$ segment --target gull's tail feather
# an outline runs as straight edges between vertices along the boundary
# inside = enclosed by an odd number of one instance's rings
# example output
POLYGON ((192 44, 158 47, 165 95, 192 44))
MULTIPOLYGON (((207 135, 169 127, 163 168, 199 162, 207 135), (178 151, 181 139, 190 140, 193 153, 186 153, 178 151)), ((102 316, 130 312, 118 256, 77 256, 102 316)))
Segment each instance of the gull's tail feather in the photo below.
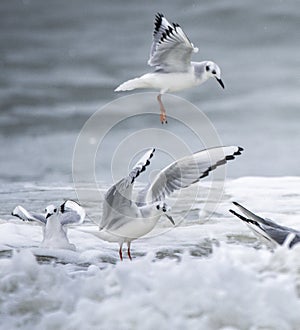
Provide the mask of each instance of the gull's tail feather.
POLYGON ((138 77, 140 78, 135 78, 127 81, 118 86, 114 91, 116 92, 123 91, 128 91, 136 89, 145 88, 149 87, 148 86, 148 84, 143 77, 138 77))

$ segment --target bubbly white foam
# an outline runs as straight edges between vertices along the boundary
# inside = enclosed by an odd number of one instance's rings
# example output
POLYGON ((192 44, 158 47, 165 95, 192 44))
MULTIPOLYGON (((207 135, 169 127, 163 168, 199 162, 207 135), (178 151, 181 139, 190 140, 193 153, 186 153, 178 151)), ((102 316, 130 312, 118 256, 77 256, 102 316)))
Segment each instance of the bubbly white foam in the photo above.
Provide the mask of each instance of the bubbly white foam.
POLYGON ((169 231, 133 242, 132 249, 133 261, 118 262, 118 245, 102 241, 93 235, 80 231, 81 227, 97 228, 88 224, 68 229, 69 241, 77 246, 75 251, 41 248, 42 227, 16 220, 2 221, 0 228, 1 257, 0 262, 0 305, 1 327, 8 329, 20 328, 25 329, 112 329, 203 329, 207 330, 260 329, 298 329, 300 322, 300 300, 299 295, 300 271, 299 246, 289 250, 283 247, 272 250, 257 240, 245 225, 228 213, 232 200, 237 200, 263 216, 267 216, 282 224, 300 228, 298 220, 300 211, 299 202, 300 178, 243 178, 227 182, 224 198, 215 215, 210 220, 188 223, 169 231), (15 250, 10 257, 9 249, 15 250))

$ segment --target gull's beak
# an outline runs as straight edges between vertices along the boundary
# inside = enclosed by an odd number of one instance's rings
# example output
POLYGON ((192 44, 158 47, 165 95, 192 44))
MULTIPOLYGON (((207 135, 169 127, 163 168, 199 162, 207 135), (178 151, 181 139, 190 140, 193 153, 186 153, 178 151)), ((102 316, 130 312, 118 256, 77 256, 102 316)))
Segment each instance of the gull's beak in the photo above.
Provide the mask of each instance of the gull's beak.
POLYGON ((216 79, 223 89, 225 89, 225 88, 224 84, 222 80, 218 78, 216 78, 216 79))
POLYGON ((46 219, 48 219, 52 214, 51 213, 47 213, 46 215, 46 219))
POLYGON ((175 227, 175 223, 172 217, 169 215, 165 213, 166 216, 175 227))

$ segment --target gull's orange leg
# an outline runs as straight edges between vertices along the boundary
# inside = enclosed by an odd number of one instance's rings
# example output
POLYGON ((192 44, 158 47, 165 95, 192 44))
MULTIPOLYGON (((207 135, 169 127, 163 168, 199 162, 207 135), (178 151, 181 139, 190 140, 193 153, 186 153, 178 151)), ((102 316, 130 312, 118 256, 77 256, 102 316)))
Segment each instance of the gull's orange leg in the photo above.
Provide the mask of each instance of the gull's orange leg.
POLYGON ((161 98, 162 94, 159 94, 157 97, 158 102, 160 106, 160 120, 162 124, 167 124, 167 120, 166 111, 162 102, 161 98))

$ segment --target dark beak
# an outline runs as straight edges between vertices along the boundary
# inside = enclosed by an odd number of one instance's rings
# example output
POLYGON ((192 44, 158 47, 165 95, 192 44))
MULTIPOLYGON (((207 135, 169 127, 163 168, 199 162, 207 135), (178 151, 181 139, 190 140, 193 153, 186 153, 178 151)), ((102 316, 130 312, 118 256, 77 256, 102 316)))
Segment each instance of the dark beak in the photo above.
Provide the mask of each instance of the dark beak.
POLYGON ((216 78, 216 79, 223 89, 225 89, 225 87, 223 81, 220 79, 216 78))
POLYGON ((169 215, 165 213, 166 216, 175 227, 175 223, 172 217, 169 215))
POLYGON ((46 219, 48 219, 52 214, 51 213, 47 213, 46 215, 46 219))

